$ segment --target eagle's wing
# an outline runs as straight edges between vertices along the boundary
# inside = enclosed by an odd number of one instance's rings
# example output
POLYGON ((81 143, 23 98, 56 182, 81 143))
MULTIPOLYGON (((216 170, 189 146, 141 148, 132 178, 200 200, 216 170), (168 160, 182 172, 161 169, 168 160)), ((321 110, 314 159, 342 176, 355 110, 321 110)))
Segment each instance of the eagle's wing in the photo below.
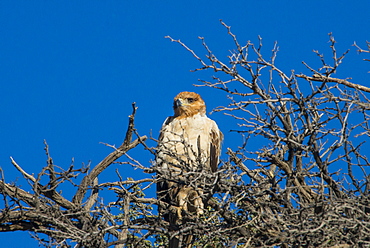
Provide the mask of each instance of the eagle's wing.
POLYGON ((217 126, 216 127, 216 128, 211 129, 210 136, 210 141, 209 159, 211 171, 213 172, 217 171, 217 169, 219 162, 219 158, 221 150, 221 144, 223 139, 223 135, 221 131, 219 130, 217 126))

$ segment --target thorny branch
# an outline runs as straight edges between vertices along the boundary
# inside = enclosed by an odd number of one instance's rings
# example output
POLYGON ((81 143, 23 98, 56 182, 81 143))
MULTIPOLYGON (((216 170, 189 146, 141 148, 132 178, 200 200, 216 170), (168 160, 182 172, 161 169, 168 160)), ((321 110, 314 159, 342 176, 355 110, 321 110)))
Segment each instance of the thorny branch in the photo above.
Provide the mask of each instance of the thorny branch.
MULTIPOLYGON (((0 181, 0 191, 3 196, 6 203, 0 214, 0 231, 6 231, 27 230, 36 233, 41 233, 45 234, 51 239, 47 242, 42 238, 36 235, 35 237, 42 244, 48 246, 67 247, 70 243, 67 241, 73 241, 80 247, 103 247, 106 243, 106 235, 114 235, 116 238, 121 237, 119 229, 124 228, 120 225, 112 227, 112 223, 119 222, 119 218, 115 221, 116 216, 112 215, 109 211, 102 211, 107 208, 98 201, 99 190, 104 188, 127 184, 138 184, 146 182, 145 180, 137 182, 133 180, 126 181, 119 184, 98 184, 98 175, 116 160, 127 152, 146 140, 147 136, 141 136, 132 142, 132 136, 135 129, 134 120, 137 108, 134 103, 132 113, 129 117, 129 123, 124 141, 120 147, 116 149, 104 159, 89 171, 85 168, 75 169, 73 163, 66 171, 55 166, 51 157, 48 144, 45 141, 45 150, 47 157, 47 164, 37 176, 36 178, 28 173, 11 157, 11 162, 22 175, 30 182, 33 192, 29 193, 10 183, 6 183, 3 177, 0 181), (63 197, 57 190, 61 185, 67 181, 75 185, 71 180, 81 175, 85 175, 78 187, 76 192, 71 201, 63 197), (41 185, 41 179, 45 176, 49 178, 48 183, 41 185), (86 196, 87 191, 92 194, 86 196), (85 197, 86 202, 82 202, 85 197)), ((128 223, 123 223, 126 227, 128 223)), ((126 234, 125 239, 129 238, 126 234)))
MULTIPOLYGON (((346 211, 347 206, 354 209, 359 201, 363 207, 367 205, 369 178, 368 159, 362 151, 367 150, 365 138, 369 135, 369 101, 365 94, 370 92, 370 88, 347 80, 333 77, 348 51, 339 56, 335 47, 336 40, 329 34, 332 60, 330 64, 323 55, 314 50, 322 63, 322 68, 314 69, 303 62, 313 75, 286 73, 279 69, 275 62, 278 50, 277 43, 273 47, 271 57, 267 60, 262 49, 262 38, 257 45, 249 41, 243 46, 229 27, 221 21, 235 45, 235 50, 230 53, 228 62, 220 61, 205 42, 204 38, 200 38, 206 53, 204 60, 181 42, 170 37, 171 41, 178 43, 191 53, 200 62, 202 67, 196 70, 210 70, 221 76, 212 76, 212 81, 200 80, 201 84, 196 86, 206 86, 224 91, 229 93, 230 105, 216 108, 215 112, 222 112, 235 119, 239 128, 236 132, 248 134, 248 144, 235 151, 228 149, 229 161, 224 165, 239 171, 240 176, 234 185, 235 189, 228 189, 227 193, 230 198, 227 204, 230 212, 244 213, 231 218, 235 227, 251 222, 249 235, 238 235, 234 240, 249 247, 272 246, 303 246, 307 245, 324 247, 344 244, 349 246, 370 244, 364 233, 357 235, 354 228, 359 219, 366 230, 370 227, 368 216, 361 206, 355 214, 346 211), (327 213, 345 213, 346 221, 337 215, 327 213), (301 229, 292 227, 292 223, 301 223, 301 229), (321 218, 312 218, 318 213, 321 218), (338 217, 337 224, 331 223, 338 217), (355 174, 359 169, 362 174, 355 174), (238 207, 233 206, 237 200, 238 207)), ((366 51, 357 46, 360 52, 366 51)))

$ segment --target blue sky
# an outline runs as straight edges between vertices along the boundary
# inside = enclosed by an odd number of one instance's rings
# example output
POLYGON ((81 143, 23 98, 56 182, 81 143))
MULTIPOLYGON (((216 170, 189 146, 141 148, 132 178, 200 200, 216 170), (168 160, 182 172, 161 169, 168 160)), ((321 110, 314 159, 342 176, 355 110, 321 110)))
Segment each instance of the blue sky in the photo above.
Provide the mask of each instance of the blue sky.
MULTIPOLYGON (((280 49, 277 62, 288 74, 291 69, 301 72, 310 73, 300 64, 304 60, 314 67, 321 66, 312 51, 317 49, 330 57, 327 33, 332 32, 336 40, 339 53, 351 49, 337 76, 341 78, 352 77, 354 82, 369 86, 369 63, 360 62, 364 55, 357 55, 355 47, 351 47, 354 41, 365 47, 365 40, 370 40, 370 1, 246 1, 150 1, 0 1, 0 75, 1 79, 0 102, 0 166, 4 171, 7 182, 15 181, 22 185, 26 184, 10 163, 10 155, 29 173, 37 173, 46 163, 42 140, 47 139, 54 162, 65 169, 74 157, 76 166, 90 161, 94 165, 106 156, 111 150, 98 142, 120 145, 125 134, 128 116, 131 112, 131 103, 136 102, 138 109, 136 126, 140 134, 157 136, 163 120, 172 113, 172 98, 181 91, 195 91, 201 94, 207 103, 208 111, 215 107, 226 103, 225 94, 211 89, 194 87, 198 79, 210 79, 211 73, 191 73, 199 65, 196 59, 178 45, 163 37, 168 35, 181 40, 201 55, 205 53, 197 36, 204 37, 213 51, 226 60, 229 50, 234 49, 233 44, 224 27, 220 26, 220 18, 228 24, 241 42, 251 41, 256 43, 258 34, 263 38, 265 48, 268 53, 272 48, 274 41, 278 41, 280 49)), ((25 247, 38 247, 37 242, 31 239, 27 233, 0 233, 0 238, 3 247, 25 247)), ((218 122, 225 135, 224 147, 234 147, 240 144, 242 138, 227 131, 234 128, 223 114, 216 113, 209 116, 218 122)), ((131 153, 147 166, 151 158, 139 148, 131 153)), ((122 177, 137 177, 136 172, 124 169, 122 177)), ((103 175, 103 180, 116 180, 116 175, 103 175)))

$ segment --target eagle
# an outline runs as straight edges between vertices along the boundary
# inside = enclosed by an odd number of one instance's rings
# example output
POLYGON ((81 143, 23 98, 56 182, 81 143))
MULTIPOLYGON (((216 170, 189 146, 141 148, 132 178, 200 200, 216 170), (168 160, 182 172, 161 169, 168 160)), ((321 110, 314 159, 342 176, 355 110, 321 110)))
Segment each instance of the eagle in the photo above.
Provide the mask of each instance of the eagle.
MULTIPOLYGON (((164 122, 160 132, 155 160, 158 170, 157 196, 159 200, 165 202, 168 209, 159 208, 159 214, 163 216, 166 221, 169 221, 170 227, 174 229, 180 224, 183 218, 183 213, 187 213, 193 216, 198 216, 202 214, 204 210, 204 190, 197 186, 197 180, 202 173, 212 173, 217 171, 223 136, 216 123, 206 116, 206 106, 204 101, 199 94, 192 92, 180 92, 174 99, 173 105, 174 115, 167 118, 164 122), (175 209, 175 211, 170 211, 170 208, 175 209)), ((176 236, 175 241, 170 241, 170 248, 180 246, 176 236)))

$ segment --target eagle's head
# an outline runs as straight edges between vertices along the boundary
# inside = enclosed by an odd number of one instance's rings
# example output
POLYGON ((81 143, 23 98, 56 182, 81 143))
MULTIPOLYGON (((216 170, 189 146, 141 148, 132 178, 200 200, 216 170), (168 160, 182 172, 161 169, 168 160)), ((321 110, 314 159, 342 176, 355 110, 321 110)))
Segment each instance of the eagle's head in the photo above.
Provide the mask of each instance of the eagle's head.
POLYGON ((192 92, 180 92, 174 99, 174 104, 173 106, 175 114, 175 117, 181 117, 183 118, 192 116, 199 113, 199 114, 204 115, 205 115, 206 111, 206 107, 204 102, 200 95, 196 93, 192 92))

